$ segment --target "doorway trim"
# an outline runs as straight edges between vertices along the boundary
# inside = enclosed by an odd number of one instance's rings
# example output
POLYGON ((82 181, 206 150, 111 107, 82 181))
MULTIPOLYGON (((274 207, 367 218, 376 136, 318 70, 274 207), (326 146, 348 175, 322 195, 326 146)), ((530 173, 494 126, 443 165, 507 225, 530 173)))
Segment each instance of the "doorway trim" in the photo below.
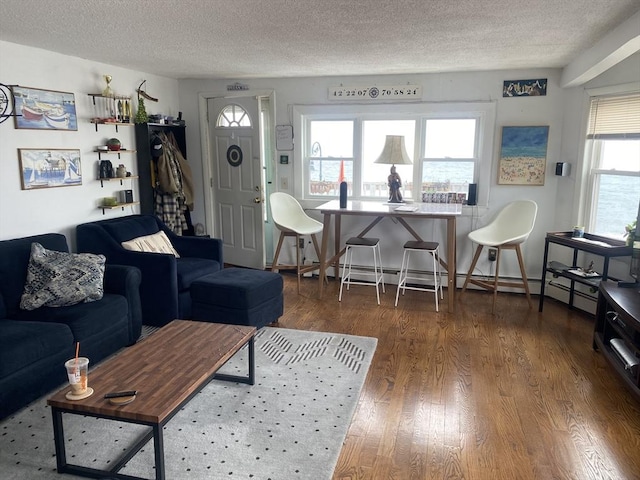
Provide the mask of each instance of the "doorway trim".
MULTIPOLYGON (((275 131, 275 89, 261 89, 259 90, 249 90, 237 92, 211 93, 198 93, 198 100, 202 160, 202 171, 205 217, 205 230, 213 237, 220 236, 217 232, 213 206, 214 202, 211 183, 213 178, 211 169, 212 159, 210 153, 209 122, 207 104, 209 99, 218 98, 231 99, 241 97, 269 97, 270 120, 269 131, 275 131)), ((274 159, 273 144, 270 149, 271 159, 265 159, 265 167, 266 165, 264 192, 266 203, 270 192, 270 187, 272 180, 269 176, 274 174, 273 168, 269 168, 266 163, 274 159)), ((266 236, 271 233, 271 228, 264 228, 263 233, 263 241, 267 247, 266 236)), ((270 215, 268 215, 267 225, 264 226, 268 227, 270 220, 270 215)))

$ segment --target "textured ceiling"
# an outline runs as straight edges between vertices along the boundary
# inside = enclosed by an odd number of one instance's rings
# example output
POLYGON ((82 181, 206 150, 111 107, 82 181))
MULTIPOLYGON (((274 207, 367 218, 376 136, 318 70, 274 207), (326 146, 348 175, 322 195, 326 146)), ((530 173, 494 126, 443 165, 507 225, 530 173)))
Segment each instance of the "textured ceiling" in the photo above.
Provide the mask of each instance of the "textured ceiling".
POLYGON ((561 68, 599 41, 612 29, 640 10, 640 0, 276 0, 0 0, 0 39, 113 65, 175 78, 214 78, 237 79, 263 77, 285 77, 419 73, 531 68, 561 68))

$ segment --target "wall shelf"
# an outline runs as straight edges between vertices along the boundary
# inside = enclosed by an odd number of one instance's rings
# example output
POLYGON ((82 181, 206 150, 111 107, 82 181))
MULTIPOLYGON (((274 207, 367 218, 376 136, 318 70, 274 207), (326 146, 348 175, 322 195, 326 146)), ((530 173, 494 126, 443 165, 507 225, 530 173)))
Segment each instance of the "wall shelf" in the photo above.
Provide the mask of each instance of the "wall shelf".
POLYGON ((133 202, 129 203, 121 203, 114 205, 108 205, 110 206, 102 205, 97 208, 103 210, 103 214, 104 216, 106 210, 111 210, 120 208, 124 211, 124 207, 137 205, 141 202, 133 202))
POLYGON ((96 149, 93 151, 98 153, 98 159, 101 160, 102 155, 117 154, 119 160, 121 157, 121 153, 129 154, 130 153, 137 153, 137 150, 119 149, 121 150, 100 150, 96 149))
POLYGON ((134 179, 138 179, 140 177, 136 175, 135 176, 131 175, 133 176, 123 177, 118 177, 102 178, 98 178, 98 179, 101 183, 101 187, 104 187, 103 181, 104 182, 120 181, 120 185, 123 185, 123 181, 128 180, 134 179))
POLYGON ((90 123, 95 124, 95 129, 97 133, 98 129, 98 125, 114 125, 115 127, 115 131, 118 132, 118 127, 121 126, 126 126, 130 127, 135 125, 134 123, 126 122, 108 122, 102 121, 90 120, 90 123))

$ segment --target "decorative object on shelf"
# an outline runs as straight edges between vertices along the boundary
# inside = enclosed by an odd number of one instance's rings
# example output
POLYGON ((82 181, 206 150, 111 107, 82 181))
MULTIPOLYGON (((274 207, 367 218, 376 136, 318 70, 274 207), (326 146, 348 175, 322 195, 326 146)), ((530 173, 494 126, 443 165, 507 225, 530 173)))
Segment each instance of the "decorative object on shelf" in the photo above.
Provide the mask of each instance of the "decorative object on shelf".
POLYGON ((99 178, 101 179, 105 179, 112 178, 113 176, 113 167, 111 161, 107 160, 101 160, 99 166, 99 178))
POLYGON ((391 164, 390 173, 388 177, 389 195, 388 203, 404 203, 400 190, 402 186, 400 175, 396 172, 396 164, 401 165, 408 165, 412 164, 405 147, 404 136, 387 135, 384 147, 382 152, 378 158, 374 163, 379 164, 391 164))
POLYGON ((116 206, 118 205, 117 198, 115 197, 104 197, 103 200, 103 206, 111 207, 112 206, 116 206))
POLYGON ((143 81, 136 90, 136 93, 137 91, 139 97, 141 96, 149 101, 158 102, 158 99, 153 97, 146 93, 147 92, 142 89, 142 87, 146 82, 146 80, 143 80, 143 81))
POLYGON ((121 143, 119 139, 115 138, 110 138, 106 143, 108 150, 113 151, 119 151, 121 148, 121 143))
POLYGON ((75 105, 75 98, 73 93, 55 91, 17 86, 11 86, 16 115, 14 116, 16 129, 77 130, 77 119, 75 105))
POLYGON ((110 75, 104 75, 105 83, 106 81, 106 86, 104 90, 102 91, 102 95, 105 97, 113 97, 114 95, 113 91, 110 86, 110 84, 112 80, 112 76, 110 75))
POLYGON ((82 185, 82 180, 80 154, 80 150, 74 149, 19 149, 22 189, 27 190, 42 188, 82 185))
POLYGON ((575 238, 583 238, 585 233, 584 228, 583 226, 574 226, 573 229, 572 237, 575 238))
POLYGON ((130 124, 131 120, 131 97, 124 95, 118 95, 112 92, 108 96, 103 93, 93 93, 87 94, 92 98, 94 109, 93 116, 90 123, 96 123, 96 132, 98 124, 116 124, 116 132, 118 124, 130 124))
POLYGON ((116 177, 121 178, 126 178, 127 176, 127 172, 126 167, 122 164, 121 164, 117 167, 116 172, 116 177))
POLYGON ((549 126, 503 126, 502 131, 501 152, 499 162, 498 184, 519 185, 540 186, 544 185, 549 126))
POLYGON ((136 113, 135 119, 135 123, 138 124, 147 123, 148 121, 148 117, 145 106, 143 98, 138 98, 138 109, 136 113))
POLYGON ((15 100, 12 92, 8 86, 0 83, 0 124, 7 120, 8 118, 16 115, 14 109, 15 104, 15 100))

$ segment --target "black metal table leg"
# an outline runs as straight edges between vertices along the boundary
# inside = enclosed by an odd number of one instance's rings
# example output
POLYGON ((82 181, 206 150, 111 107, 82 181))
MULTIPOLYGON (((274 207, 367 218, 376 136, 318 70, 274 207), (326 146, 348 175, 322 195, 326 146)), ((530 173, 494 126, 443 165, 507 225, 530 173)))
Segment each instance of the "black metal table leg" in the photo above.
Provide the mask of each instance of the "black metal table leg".
POLYGON ((248 351, 248 372, 247 376, 242 376, 226 374, 216 373, 212 379, 248 384, 253 386, 255 382, 255 337, 253 336, 247 341, 248 351))
POLYGON ((249 372, 248 383, 253 386, 255 382, 255 360, 254 337, 252 336, 248 343, 248 356, 249 366, 248 364, 249 372))
POLYGON ((57 472, 62 473, 66 464, 66 454, 64 442, 64 432, 62 418, 62 412, 56 408, 52 406, 52 414, 54 437, 54 441, 56 456, 57 472))
POLYGON ((163 429, 162 425, 156 424, 153 426, 154 448, 155 456, 156 480, 165 480, 164 448, 163 439, 163 429))

